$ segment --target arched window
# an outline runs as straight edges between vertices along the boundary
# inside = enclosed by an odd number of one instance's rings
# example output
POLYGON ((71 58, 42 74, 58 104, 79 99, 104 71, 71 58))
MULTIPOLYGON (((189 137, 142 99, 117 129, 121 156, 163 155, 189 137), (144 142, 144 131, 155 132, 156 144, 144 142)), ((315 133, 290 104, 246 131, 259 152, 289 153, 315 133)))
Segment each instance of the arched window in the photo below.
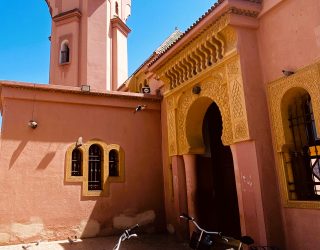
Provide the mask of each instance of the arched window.
POLYGON ((117 150, 113 149, 109 152, 109 176, 116 177, 114 176, 119 176, 119 154, 117 150))
POLYGON ((60 52, 60 64, 69 63, 70 61, 70 52, 69 45, 68 41, 63 41, 61 45, 60 52))
POLYGON ((102 190, 102 160, 103 162, 102 155, 102 151, 99 145, 94 144, 90 146, 89 151, 89 157, 88 176, 88 189, 91 190, 102 190))
POLYGON ((311 96, 304 89, 297 89, 287 93, 288 99, 283 101, 287 104, 287 121, 283 121, 287 125, 286 132, 287 142, 289 149, 289 158, 286 169, 288 188, 290 193, 289 198, 296 200, 320 200, 320 140, 317 136, 312 106, 311 96))
POLYGON ((118 16, 119 14, 119 6, 117 0, 115 3, 115 12, 118 16))
POLYGON ((82 152, 77 148, 75 148, 72 152, 72 161, 71 172, 71 176, 82 176, 82 152))

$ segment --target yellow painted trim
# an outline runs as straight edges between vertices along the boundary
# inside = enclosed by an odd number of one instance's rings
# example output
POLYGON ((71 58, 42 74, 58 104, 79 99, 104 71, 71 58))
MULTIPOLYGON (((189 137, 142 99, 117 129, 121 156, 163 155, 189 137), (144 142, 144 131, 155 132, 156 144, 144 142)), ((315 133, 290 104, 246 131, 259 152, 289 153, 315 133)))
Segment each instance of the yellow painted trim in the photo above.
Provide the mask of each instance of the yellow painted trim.
MULTIPOLYGON (((223 125, 222 138, 223 145, 230 145, 234 143, 251 139, 248 122, 241 69, 240 56, 234 52, 230 52, 229 56, 220 61, 214 66, 209 67, 193 78, 168 91, 165 95, 164 102, 165 100, 167 111, 168 140, 169 148, 169 156, 188 154, 200 154, 204 152, 204 145, 202 135, 202 121, 208 107, 215 102, 219 108, 222 118, 223 125), (194 85, 200 87, 202 91, 198 94, 193 94, 194 85)), ((170 85, 167 81, 166 85, 170 85)))
POLYGON ((84 178, 82 186, 82 195, 85 196, 108 196, 109 194, 108 186, 107 181, 109 173, 108 165, 108 161, 106 160, 107 150, 108 145, 105 143, 101 141, 97 140, 91 140, 86 143, 82 146, 85 148, 85 155, 83 163, 84 172, 83 173, 84 178), (100 146, 102 150, 102 170, 101 168, 102 174, 102 190, 88 190, 88 172, 89 152, 89 147, 95 144, 100 146))
MULTIPOLYGON (((68 182, 82 182, 83 180, 83 176, 72 176, 71 174, 72 166, 72 153, 75 148, 76 148, 76 144, 74 143, 68 147, 68 148, 66 152, 65 165, 65 181, 68 182)), ((84 173, 83 164, 83 160, 85 153, 83 148, 79 147, 78 149, 81 151, 82 155, 82 173, 84 173)))
POLYGON ((310 149, 309 150, 310 156, 320 156, 320 146, 312 146, 308 148, 310 149))
MULTIPOLYGON (((282 108, 285 95, 289 93, 289 91, 301 91, 306 92, 310 95, 313 106, 313 110, 317 132, 320 131, 320 99, 318 98, 320 95, 320 61, 304 68, 297 70, 294 74, 287 77, 283 77, 268 84, 268 99, 269 111, 271 119, 273 139, 277 162, 277 170, 281 192, 282 202, 284 207, 293 208, 299 208, 320 209, 320 201, 307 201, 295 200, 295 194, 289 191, 288 181, 292 181, 292 177, 290 169, 289 148, 292 147, 289 134, 285 128, 286 117, 284 116, 282 108)), ((310 153, 314 155, 315 151, 310 148, 310 153)))
POLYGON ((91 197, 108 196, 110 183, 120 183, 125 181, 125 155, 123 149, 119 145, 115 144, 111 144, 109 145, 102 141, 98 140, 90 140, 78 148, 82 154, 82 170, 83 176, 71 176, 71 168, 72 152, 76 147, 75 143, 71 144, 68 148, 66 152, 65 165, 65 182, 70 183, 77 183, 82 184, 82 196, 91 197), (88 190, 88 172, 89 150, 90 146, 94 144, 99 145, 102 150, 102 190, 88 190), (117 151, 119 155, 119 176, 115 177, 109 177, 109 152, 113 149, 117 151))
POLYGON ((109 163, 109 153, 111 150, 115 150, 118 152, 119 160, 119 176, 109 176, 108 181, 111 183, 115 183, 124 182, 125 180, 125 170, 124 166, 125 161, 125 157, 123 149, 118 145, 116 144, 109 144, 107 148, 107 153, 106 158, 109 163))

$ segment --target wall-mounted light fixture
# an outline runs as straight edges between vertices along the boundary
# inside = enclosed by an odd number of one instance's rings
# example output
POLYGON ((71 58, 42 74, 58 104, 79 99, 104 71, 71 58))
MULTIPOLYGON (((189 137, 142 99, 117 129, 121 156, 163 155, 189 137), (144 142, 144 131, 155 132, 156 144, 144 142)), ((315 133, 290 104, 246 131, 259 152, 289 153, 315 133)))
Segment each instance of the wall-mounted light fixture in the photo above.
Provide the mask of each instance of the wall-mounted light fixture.
POLYGON ((142 93, 146 94, 150 94, 151 92, 151 90, 149 86, 146 86, 142 87, 142 93))
POLYGON ((81 85, 81 91, 86 92, 90 92, 90 85, 81 85))
POLYGON ((199 85, 195 85, 192 89, 192 93, 195 94, 200 94, 201 90, 201 87, 199 85))
POLYGON ((28 126, 33 129, 37 128, 38 124, 36 121, 32 120, 31 119, 28 123, 28 126))

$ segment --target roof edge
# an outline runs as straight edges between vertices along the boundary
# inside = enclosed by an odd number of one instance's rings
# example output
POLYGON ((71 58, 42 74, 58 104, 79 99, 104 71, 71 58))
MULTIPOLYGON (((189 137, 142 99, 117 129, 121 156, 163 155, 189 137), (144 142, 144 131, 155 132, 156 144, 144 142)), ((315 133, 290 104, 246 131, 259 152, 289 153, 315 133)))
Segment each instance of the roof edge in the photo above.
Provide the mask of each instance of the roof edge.
POLYGON ((207 29, 210 25, 216 21, 221 17, 229 12, 236 14, 240 14, 243 12, 245 15, 250 16, 257 17, 260 12, 262 8, 262 0, 245 0, 241 1, 237 0, 220 0, 216 3, 204 14, 184 32, 182 36, 165 51, 152 60, 148 65, 149 69, 153 70, 163 63, 168 57, 173 56, 176 51, 180 48, 184 46, 188 42, 190 38, 194 37, 202 31, 207 29), (202 23, 205 26, 201 26, 202 23), (208 25, 205 24, 208 23, 208 25))
POLYGON ((148 95, 137 93, 124 92, 114 91, 110 91, 102 92, 95 90, 90 90, 90 92, 85 91, 81 91, 81 87, 73 87, 58 85, 43 84, 12 81, 4 81, 0 80, 0 93, 3 88, 11 88, 18 89, 33 90, 49 92, 53 92, 75 94, 88 96, 92 96, 113 97, 118 98, 139 99, 143 99, 153 101, 161 101, 162 98, 158 96, 148 94, 148 95))
POLYGON ((52 20, 55 22, 57 22, 73 17, 79 18, 81 17, 81 13, 79 9, 77 8, 64 12, 60 13, 53 17, 52 16, 52 20))

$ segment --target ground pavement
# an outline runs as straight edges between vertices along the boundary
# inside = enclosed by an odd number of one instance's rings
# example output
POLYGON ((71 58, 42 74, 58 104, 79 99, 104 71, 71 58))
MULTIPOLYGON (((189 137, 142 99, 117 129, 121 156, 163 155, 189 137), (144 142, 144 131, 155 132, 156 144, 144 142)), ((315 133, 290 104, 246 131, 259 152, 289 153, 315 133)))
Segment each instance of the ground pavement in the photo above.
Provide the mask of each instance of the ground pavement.
MULTIPOLYGON (((51 242, 41 242, 26 244, 7 246, 0 246, 0 250, 112 250, 117 241, 118 238, 114 237, 102 237, 100 238, 95 238, 79 240, 72 243, 71 244, 68 240, 51 242)), ((139 235, 139 238, 132 238, 122 243, 120 250, 190 250, 190 249, 187 243, 180 243, 175 240, 173 236, 165 235, 139 235)))

